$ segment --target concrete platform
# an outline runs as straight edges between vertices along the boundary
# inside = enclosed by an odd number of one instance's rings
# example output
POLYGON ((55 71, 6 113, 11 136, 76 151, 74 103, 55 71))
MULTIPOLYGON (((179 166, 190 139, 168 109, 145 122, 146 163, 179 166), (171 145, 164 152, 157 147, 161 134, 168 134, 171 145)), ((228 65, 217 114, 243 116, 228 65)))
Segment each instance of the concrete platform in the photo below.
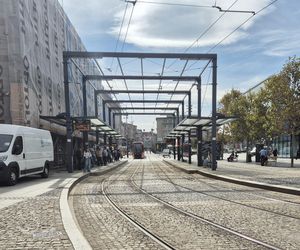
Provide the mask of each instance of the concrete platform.
POLYGON ((238 184, 250 186, 280 192, 291 194, 300 195, 300 168, 297 162, 294 168, 289 167, 289 164, 285 162, 280 162, 275 166, 261 166, 257 163, 248 163, 240 161, 238 162, 228 162, 225 160, 218 161, 218 166, 216 171, 212 171, 210 168, 201 166, 199 168, 196 163, 196 159, 194 158, 191 164, 171 159, 164 159, 165 162, 188 173, 197 173, 208 177, 238 184))

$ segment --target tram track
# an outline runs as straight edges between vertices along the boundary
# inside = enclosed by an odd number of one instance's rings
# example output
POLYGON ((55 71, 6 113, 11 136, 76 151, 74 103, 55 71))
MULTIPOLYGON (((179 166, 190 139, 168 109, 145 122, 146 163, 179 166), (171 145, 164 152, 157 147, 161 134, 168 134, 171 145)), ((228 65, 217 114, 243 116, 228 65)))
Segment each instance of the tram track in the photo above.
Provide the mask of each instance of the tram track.
MULTIPOLYGON (((131 181, 135 188, 139 190, 150 197, 163 204, 182 214, 186 215, 192 218, 215 227, 222 230, 235 235, 239 237, 247 240, 269 249, 277 250, 282 249, 277 247, 261 241, 253 238, 251 237, 223 226, 219 224, 206 219, 205 218, 190 212, 188 212, 182 209, 175 206, 170 203, 159 198, 146 191, 138 186, 133 179, 133 177, 136 172, 138 168, 137 168, 133 175, 131 177, 131 181)), ((171 183, 173 182, 169 181, 167 181, 171 183)))
POLYGON ((103 181, 101 187, 102 185, 102 192, 104 196, 108 202, 117 212, 134 226, 144 233, 146 235, 163 247, 166 249, 170 250, 174 250, 177 249, 170 244, 154 233, 149 230, 144 226, 127 213, 121 208, 117 204, 117 203, 112 200, 114 199, 111 199, 105 190, 106 189, 104 186, 105 181, 103 181))
MULTIPOLYGON (((203 224, 208 225, 219 230, 226 231, 225 235, 230 234, 259 246, 265 249, 274 249, 278 250, 281 249, 263 242, 261 242, 252 238, 229 229, 200 217, 191 213, 189 213, 181 209, 177 208, 171 204, 164 201, 155 197, 143 190, 139 188, 133 180, 134 176, 140 167, 138 166, 128 179, 128 183, 136 190, 140 192, 140 193, 149 197, 165 207, 183 215, 188 217, 192 220, 200 222, 203 224)), ((136 219, 135 219, 133 214, 127 212, 119 206, 117 201, 115 201, 110 197, 110 193, 105 191, 108 189, 103 180, 102 185, 102 192, 105 197, 110 205, 114 207, 115 210, 137 228, 166 249, 182 249, 175 246, 171 243, 161 237, 150 229, 150 230, 136 219)), ((240 241, 236 239, 238 242, 240 241)))
MULTIPOLYGON (((170 194, 182 194, 183 189, 193 193, 198 193, 202 195, 209 195, 177 183, 163 167, 164 165, 151 160, 147 161, 143 160, 136 160, 127 164, 119 171, 101 178, 101 182, 94 181, 94 186, 89 187, 96 196, 101 195, 108 205, 103 205, 107 210, 109 206, 129 223, 127 227, 132 226, 158 245, 162 248, 167 249, 199 249, 204 247, 198 241, 202 239, 207 241, 209 236, 211 242, 219 242, 214 237, 219 234, 218 239, 222 239, 223 248, 230 249, 225 245, 233 243, 235 249, 285 249, 286 244, 277 244, 279 241, 271 241, 267 238, 258 234, 248 232, 254 232, 250 229, 245 231, 240 227, 236 227, 232 224, 224 225, 223 221, 216 220, 197 213, 197 210, 189 209, 172 204, 172 196, 160 197, 158 193, 142 188, 150 184, 150 190, 152 185, 165 185, 167 182, 172 188, 170 194), (176 230, 176 224, 180 225, 183 231, 187 231, 192 230, 193 234, 186 233, 191 239, 187 239, 190 243, 181 244, 178 238, 182 238, 182 233, 176 230), (192 235, 197 234, 194 230, 201 232, 196 239, 192 235), (171 220, 169 219, 165 220, 166 216, 170 216, 171 220), (154 169, 149 172, 146 168, 154 169), (160 215, 162 219, 154 217, 160 215)), ((241 203, 227 199, 217 197, 216 195, 210 195, 211 199, 212 198, 238 205, 245 205, 241 203)), ((179 172, 166 165, 176 179, 179 172)), ((258 208, 246 205, 249 209, 258 209, 258 208)), ((284 215, 273 213, 278 216, 285 216, 284 215)), ((192 181, 190 177, 185 180, 192 181)), ((265 213, 271 211, 261 210, 265 213)), ((210 185, 203 182, 202 185, 210 185)), ((166 194, 169 192, 162 192, 161 194, 166 194)), ((179 178, 181 181, 186 178, 179 178)), ((211 246, 204 249, 211 249, 211 246)), ((152 189, 156 191, 158 187, 152 189)), ((300 219, 291 217, 290 219, 300 219)))
MULTIPOLYGON (((210 194, 204 191, 201 191, 184 186, 180 184, 174 183, 171 179, 167 177, 166 181, 177 187, 180 187, 190 191, 205 195, 211 197, 225 201, 235 204, 259 210, 277 215, 286 217, 294 219, 300 220, 300 214, 299 217, 298 217, 291 215, 281 213, 266 209, 256 206, 246 204, 221 197, 216 195, 210 194)), ((196 181, 201 183, 209 187, 215 191, 217 192, 221 192, 228 191, 228 189, 219 189, 212 185, 208 184, 204 181, 198 178, 197 177, 196 181)), ((248 193, 247 195, 251 195, 266 199, 268 199, 266 197, 258 195, 248 193)), ((271 199, 274 201, 288 203, 290 203, 285 201, 273 198, 271 199)), ((162 172, 166 175, 165 171, 161 168, 162 167, 156 166, 159 167, 162 172)), ((299 205, 299 210, 300 208, 300 204, 298 203, 292 203, 294 205, 299 205)), ((232 189, 231 191, 237 191, 232 189)))

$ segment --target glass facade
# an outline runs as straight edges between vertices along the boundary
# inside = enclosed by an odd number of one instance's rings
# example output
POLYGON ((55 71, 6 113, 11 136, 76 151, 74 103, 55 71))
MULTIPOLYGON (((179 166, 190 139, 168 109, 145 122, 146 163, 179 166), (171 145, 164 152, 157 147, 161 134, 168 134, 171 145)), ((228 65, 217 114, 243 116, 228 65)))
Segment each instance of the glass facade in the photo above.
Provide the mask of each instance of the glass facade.
POLYGON ((272 147, 275 149, 276 147, 278 151, 278 157, 285 158, 290 158, 291 156, 292 150, 293 152, 293 155, 295 158, 300 147, 300 135, 294 136, 293 139, 293 150, 291 148, 292 143, 291 142, 291 136, 289 135, 282 135, 273 139, 272 147))

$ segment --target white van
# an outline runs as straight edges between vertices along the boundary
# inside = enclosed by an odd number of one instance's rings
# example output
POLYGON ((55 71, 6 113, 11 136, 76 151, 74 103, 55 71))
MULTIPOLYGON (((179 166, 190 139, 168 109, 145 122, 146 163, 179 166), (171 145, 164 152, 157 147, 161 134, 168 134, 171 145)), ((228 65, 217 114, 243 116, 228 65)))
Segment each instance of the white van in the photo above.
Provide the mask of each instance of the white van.
POLYGON ((53 144, 50 132, 45 130, 21 126, 6 124, 0 124, 0 182, 5 182, 9 185, 16 185, 18 178, 34 174, 41 174, 42 178, 47 178, 49 174, 49 170, 50 166, 53 162, 54 157, 53 154, 53 144))

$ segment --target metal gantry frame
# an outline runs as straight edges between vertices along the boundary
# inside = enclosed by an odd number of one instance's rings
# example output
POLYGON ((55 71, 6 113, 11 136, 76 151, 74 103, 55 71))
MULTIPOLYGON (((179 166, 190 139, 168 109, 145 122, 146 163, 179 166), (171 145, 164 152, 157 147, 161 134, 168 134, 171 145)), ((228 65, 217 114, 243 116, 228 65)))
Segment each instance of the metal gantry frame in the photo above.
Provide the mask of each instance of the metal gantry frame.
MULTIPOLYGON (((216 170, 216 120, 217 94, 217 54, 177 53, 144 53, 122 52, 97 52, 75 51, 65 51, 63 54, 64 76, 65 101, 66 111, 67 143, 67 157, 66 161, 68 172, 73 172, 72 157, 72 128, 69 95, 69 84, 68 63, 74 63, 74 59, 93 59, 101 71, 97 74, 87 74, 82 76, 83 90, 83 111, 84 117, 88 117, 87 104, 86 85, 87 81, 102 81, 123 80, 126 90, 118 90, 114 89, 108 84, 111 89, 100 89, 94 91, 95 117, 98 117, 98 96, 114 94, 115 98, 117 93, 123 93, 128 94, 128 100, 115 100, 102 98, 104 123, 106 115, 106 105, 109 111, 109 123, 111 126, 111 111, 113 115, 113 119, 117 115, 156 115, 161 114, 174 116, 175 122, 175 113, 177 113, 177 125, 179 122, 179 107, 182 106, 182 120, 184 117, 184 100, 188 96, 188 113, 187 117, 191 117, 191 93, 192 89, 196 84, 198 97, 197 108, 198 112, 197 116, 201 119, 201 77, 206 68, 211 64, 212 70, 212 113, 211 117, 212 137, 211 141, 212 163, 212 170, 216 170), (96 59, 102 59, 104 58, 116 58, 119 66, 120 74, 109 75, 104 73, 96 59), (163 59, 162 69, 160 75, 145 75, 145 66, 143 61, 147 59, 163 59), (130 75, 126 74, 122 66, 121 59, 140 59, 140 69, 141 73, 137 75, 130 75), (179 75, 164 75, 164 74, 167 59, 172 59, 185 61, 182 69, 179 75), (199 61, 202 60, 207 61, 206 65, 203 69, 200 75, 187 76, 187 66, 189 61, 199 61), (129 90, 127 80, 141 80, 142 86, 142 90, 129 90), (161 90, 162 80, 168 80, 177 82, 173 90, 161 90), (159 86, 158 90, 145 90, 146 80, 159 81, 159 86), (190 90, 176 90, 181 81, 192 82, 190 90), (171 94, 170 100, 158 100, 159 94, 171 94), (150 110, 154 108, 154 112, 148 112, 138 113, 125 111, 129 109, 135 110, 150 110), (133 100, 129 94, 143 94, 142 100, 133 100), (145 98, 145 94, 157 94, 156 100, 150 100, 145 98), (132 107, 124 107, 112 106, 112 104, 126 103, 130 103, 132 107), (174 113, 156 112, 155 109, 170 110, 174 110, 174 113), (182 100, 172 100, 173 95, 183 95, 182 100), (145 103, 155 103, 155 107, 149 107, 145 107, 145 103), (143 107, 134 107, 132 103, 142 103, 143 107), (164 103, 167 107, 157 107, 157 103, 164 103), (169 104, 178 104, 178 106, 173 108, 169 107, 169 104)), ((202 140, 202 125, 197 126, 198 154, 198 166, 202 165, 202 154, 201 150, 202 140)), ((191 163, 191 153, 190 132, 188 132, 189 142, 189 163, 191 163)), ((179 145, 181 139, 184 143, 184 134, 177 137, 179 145)), ((180 153, 178 147, 178 159, 180 159, 180 153)), ((87 140, 87 134, 83 137, 87 140)))

